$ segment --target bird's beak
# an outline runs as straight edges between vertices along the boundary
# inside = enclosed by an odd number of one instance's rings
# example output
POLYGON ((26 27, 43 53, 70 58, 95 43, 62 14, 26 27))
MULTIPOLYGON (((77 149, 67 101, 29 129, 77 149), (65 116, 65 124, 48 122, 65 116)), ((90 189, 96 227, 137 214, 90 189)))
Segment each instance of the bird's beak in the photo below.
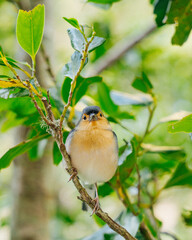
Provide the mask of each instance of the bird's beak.
POLYGON ((89 116, 89 123, 90 121, 94 121, 98 120, 98 118, 96 114, 95 113, 91 113, 89 116))

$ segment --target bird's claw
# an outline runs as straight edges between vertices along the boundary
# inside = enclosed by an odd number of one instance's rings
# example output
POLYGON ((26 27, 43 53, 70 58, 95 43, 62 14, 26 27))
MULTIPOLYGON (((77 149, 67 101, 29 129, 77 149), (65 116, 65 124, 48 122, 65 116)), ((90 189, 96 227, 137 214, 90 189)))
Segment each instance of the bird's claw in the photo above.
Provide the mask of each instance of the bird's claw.
POLYGON ((96 213, 99 209, 100 208, 99 199, 98 197, 97 197, 93 199, 93 202, 95 202, 95 206, 91 214, 91 216, 96 213))
POLYGON ((72 168, 72 173, 68 181, 69 183, 76 175, 77 177, 78 172, 77 172, 76 168, 72 168))

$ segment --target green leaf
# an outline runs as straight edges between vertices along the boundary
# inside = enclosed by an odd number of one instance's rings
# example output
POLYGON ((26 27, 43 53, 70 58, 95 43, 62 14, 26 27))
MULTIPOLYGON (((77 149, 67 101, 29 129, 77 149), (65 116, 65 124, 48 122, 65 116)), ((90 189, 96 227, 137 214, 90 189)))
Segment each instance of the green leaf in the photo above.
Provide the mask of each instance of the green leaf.
MULTIPOLYGON (((17 69, 21 69, 16 63, 18 62, 10 60, 10 58, 6 57, 6 58, 8 62, 12 67, 17 69)), ((7 67, 2 60, 1 56, 0 58, 0 66, 4 66, 7 67)))
POLYGON ((155 15, 156 13, 156 19, 155 19, 158 26, 162 26, 164 23, 163 21, 165 17, 169 4, 170 0, 157 0, 159 1, 155 1, 154 12, 155 15))
POLYGON ((169 12, 168 15, 167 23, 175 23, 176 27, 174 35, 172 39, 172 44, 182 45, 188 38, 192 28, 192 10, 191 12, 192 1, 190 0, 174 0, 176 1, 172 1, 171 7, 169 12))
POLYGON ((162 123, 176 121, 180 120, 190 114, 190 112, 184 111, 181 111, 174 113, 166 117, 164 117, 160 119, 160 123, 162 123))
POLYGON ((184 209, 182 212, 182 218, 186 225, 188 226, 192 226, 192 211, 184 209))
MULTIPOLYGON (((126 228, 127 231, 133 236, 135 236, 138 230, 141 220, 140 221, 140 216, 134 216, 132 213, 124 211, 119 216, 115 221, 126 228)), ((113 231, 109 226, 105 225, 105 226, 101 228, 90 236, 84 238, 81 240, 100 240, 107 239, 105 240, 121 239, 118 234, 113 231)))
POLYGON ((132 84, 132 86, 136 89, 141 91, 145 93, 151 93, 151 90, 153 87, 150 81, 145 73, 143 71, 142 76, 143 77, 139 77, 135 78, 135 79, 132 84))
POLYGON ((113 188, 107 183, 102 184, 104 185, 99 186, 98 190, 99 196, 103 197, 108 196, 113 192, 114 192, 113 188))
POLYGON ((122 0, 87 0, 87 2, 89 2, 101 4, 108 4, 121 1, 122 0))
POLYGON ((171 177, 166 184, 164 188, 168 188, 176 186, 185 186, 192 187, 192 170, 189 169, 186 165, 186 163, 182 162, 184 163, 180 163, 171 177))
POLYGON ((55 142, 54 141, 53 148, 53 161, 55 165, 58 165, 62 160, 62 156, 58 147, 57 143, 55 142))
MULTIPOLYGON (((105 38, 95 36, 91 43, 90 44, 88 48, 88 51, 91 52, 100 46, 105 43, 106 39, 103 39, 105 38)), ((91 38, 88 38, 88 42, 90 39, 91 38)))
MULTIPOLYGON (((85 48, 86 42, 84 37, 82 33, 77 29, 76 29, 71 28, 67 30, 70 38, 72 47, 77 51, 81 53, 85 48)), ((90 44, 88 48, 88 51, 91 52, 103 44, 104 44, 105 40, 106 39, 97 36, 96 35, 90 44)), ((91 38, 86 39, 89 41, 90 41, 91 38)))
POLYGON ((20 45, 32 58, 34 60, 36 55, 38 51, 42 40, 44 27, 44 18, 45 12, 44 5, 43 5, 38 4, 33 10, 26 12, 28 11, 19 10, 19 12, 17 20, 17 30, 16 28, 17 39, 20 45))
POLYGON ((0 159, 0 169, 7 168, 10 164, 13 159, 18 156, 28 151, 40 141, 41 140, 49 137, 51 136, 47 133, 42 135, 41 135, 25 141, 8 150, 0 159))
POLYGON ((184 150, 180 147, 176 146, 160 146, 149 144, 144 144, 144 142, 141 146, 144 150, 150 153, 165 153, 176 152, 184 150))
MULTIPOLYGON (((45 151, 47 145, 48 139, 43 139, 39 141, 38 141, 35 146, 32 147, 28 152, 29 159, 32 161, 35 161, 41 158, 41 156, 42 158, 45 151)), ((46 132, 43 128, 42 130, 39 126, 35 128, 32 128, 28 135, 29 140, 30 139, 38 135, 38 136, 41 135, 46 134, 46 132)))
POLYGON ((153 102, 153 98, 148 94, 131 94, 123 92, 117 91, 112 90, 110 94, 111 97, 114 103, 119 106, 128 105, 145 106, 151 105, 153 102))
POLYGON ((9 98, 13 98, 24 97, 29 96, 29 91, 27 89, 19 88, 2 88, 4 89, 0 89, 0 98, 8 99, 9 98))
POLYGON ((131 173, 136 161, 136 140, 134 137, 131 141, 131 145, 128 145, 127 147, 121 156, 120 155, 119 162, 119 167, 120 179, 122 183, 129 177, 130 173, 131 173))
POLYGON ((0 78, 5 78, 9 79, 14 78, 6 75, 0 75, 0 78))
POLYGON ((64 17, 62 18, 74 27, 78 29, 80 28, 79 24, 77 20, 78 19, 72 18, 68 18, 64 17))
POLYGON ((18 118, 16 113, 12 112, 7 112, 6 116, 4 117, 6 117, 6 121, 3 122, 1 129, 2 132, 4 132, 10 129, 10 128, 22 125, 26 121, 27 117, 19 118, 18 118))
POLYGON ((140 146, 146 151, 144 152, 151 153, 155 153, 159 154, 164 158, 170 160, 176 160, 180 161, 185 159, 186 155, 183 149, 183 148, 176 146, 160 146, 149 144, 144 144, 144 143, 140 146))
POLYGON ((8 110, 16 113, 18 116, 23 117, 24 117, 37 112, 36 108, 35 108, 33 103, 32 102, 30 97, 20 97, 18 98, 10 98, 6 99, 0 98, 0 107, 1 105, 0 111, 4 111, 8 110))
POLYGON ((72 47, 77 51, 81 53, 82 53, 83 49, 84 50, 86 43, 86 42, 83 35, 78 29, 71 28, 67 30, 68 34, 70 38, 72 47))
MULTIPOLYGON (((90 85, 94 83, 100 82, 102 81, 102 77, 98 76, 88 78, 84 78, 80 76, 77 79, 76 85, 73 96, 72 103, 71 103, 73 107, 84 95, 85 95, 87 90, 89 86, 90 85)), ((61 93, 62 91, 62 97, 65 103, 66 101, 67 103, 69 94, 71 83, 72 80, 70 78, 66 77, 63 83, 61 93)))
MULTIPOLYGON (((65 65, 62 70, 62 73, 63 75, 72 79, 74 79, 74 78, 76 75, 79 69, 81 62, 82 56, 80 52, 76 51, 75 51, 71 57, 71 62, 70 62, 66 64, 65 65)), ((87 62, 86 60, 85 65, 87 62)))
POLYGON ((100 105, 103 110, 110 115, 115 115, 118 109, 118 107, 112 100, 110 95, 110 91, 108 87, 105 83, 104 84, 103 82, 98 84, 98 94, 100 105))
POLYGON ((168 126, 168 131, 171 133, 183 132, 190 133, 192 132, 192 114, 190 114, 179 121, 168 126))
POLYGON ((90 4, 94 6, 102 9, 107 10, 112 6, 112 2, 111 4, 102 4, 94 3, 90 2, 90 4))
POLYGON ((134 115, 132 114, 131 113, 118 111, 117 113, 116 111, 116 115, 115 113, 116 118, 121 119, 135 119, 134 115))
POLYGON ((150 209, 144 209, 143 211, 142 209, 143 215, 143 221, 148 228, 150 232, 154 238, 152 239, 159 239, 158 232, 159 227, 160 229, 161 223, 154 215, 150 209))

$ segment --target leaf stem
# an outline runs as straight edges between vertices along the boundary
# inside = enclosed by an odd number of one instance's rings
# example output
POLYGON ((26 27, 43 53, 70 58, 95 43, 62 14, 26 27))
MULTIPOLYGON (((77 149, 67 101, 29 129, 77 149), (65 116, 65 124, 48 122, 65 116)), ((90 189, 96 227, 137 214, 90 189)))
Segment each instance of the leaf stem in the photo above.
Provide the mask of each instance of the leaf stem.
POLYGON ((96 33, 97 32, 93 31, 91 39, 89 40, 85 46, 85 48, 83 52, 81 61, 80 66, 74 78, 71 83, 71 86, 69 95, 67 104, 65 105, 62 113, 60 119, 60 140, 62 140, 62 127, 65 116, 68 109, 71 103, 71 102, 73 95, 74 90, 76 86, 76 83, 77 79, 79 76, 84 66, 88 52, 88 48, 90 44, 93 40, 96 34, 96 33))

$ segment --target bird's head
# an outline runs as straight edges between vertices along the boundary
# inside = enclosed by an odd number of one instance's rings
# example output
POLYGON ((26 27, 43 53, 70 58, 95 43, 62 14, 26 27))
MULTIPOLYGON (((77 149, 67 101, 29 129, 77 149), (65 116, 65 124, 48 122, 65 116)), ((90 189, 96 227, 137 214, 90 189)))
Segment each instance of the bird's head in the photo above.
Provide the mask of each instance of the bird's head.
POLYGON ((101 109, 97 106, 90 106, 85 108, 84 107, 81 118, 76 128, 79 130, 87 130, 93 128, 98 128, 111 130, 111 127, 108 121, 104 116, 104 115, 101 111, 101 109))

